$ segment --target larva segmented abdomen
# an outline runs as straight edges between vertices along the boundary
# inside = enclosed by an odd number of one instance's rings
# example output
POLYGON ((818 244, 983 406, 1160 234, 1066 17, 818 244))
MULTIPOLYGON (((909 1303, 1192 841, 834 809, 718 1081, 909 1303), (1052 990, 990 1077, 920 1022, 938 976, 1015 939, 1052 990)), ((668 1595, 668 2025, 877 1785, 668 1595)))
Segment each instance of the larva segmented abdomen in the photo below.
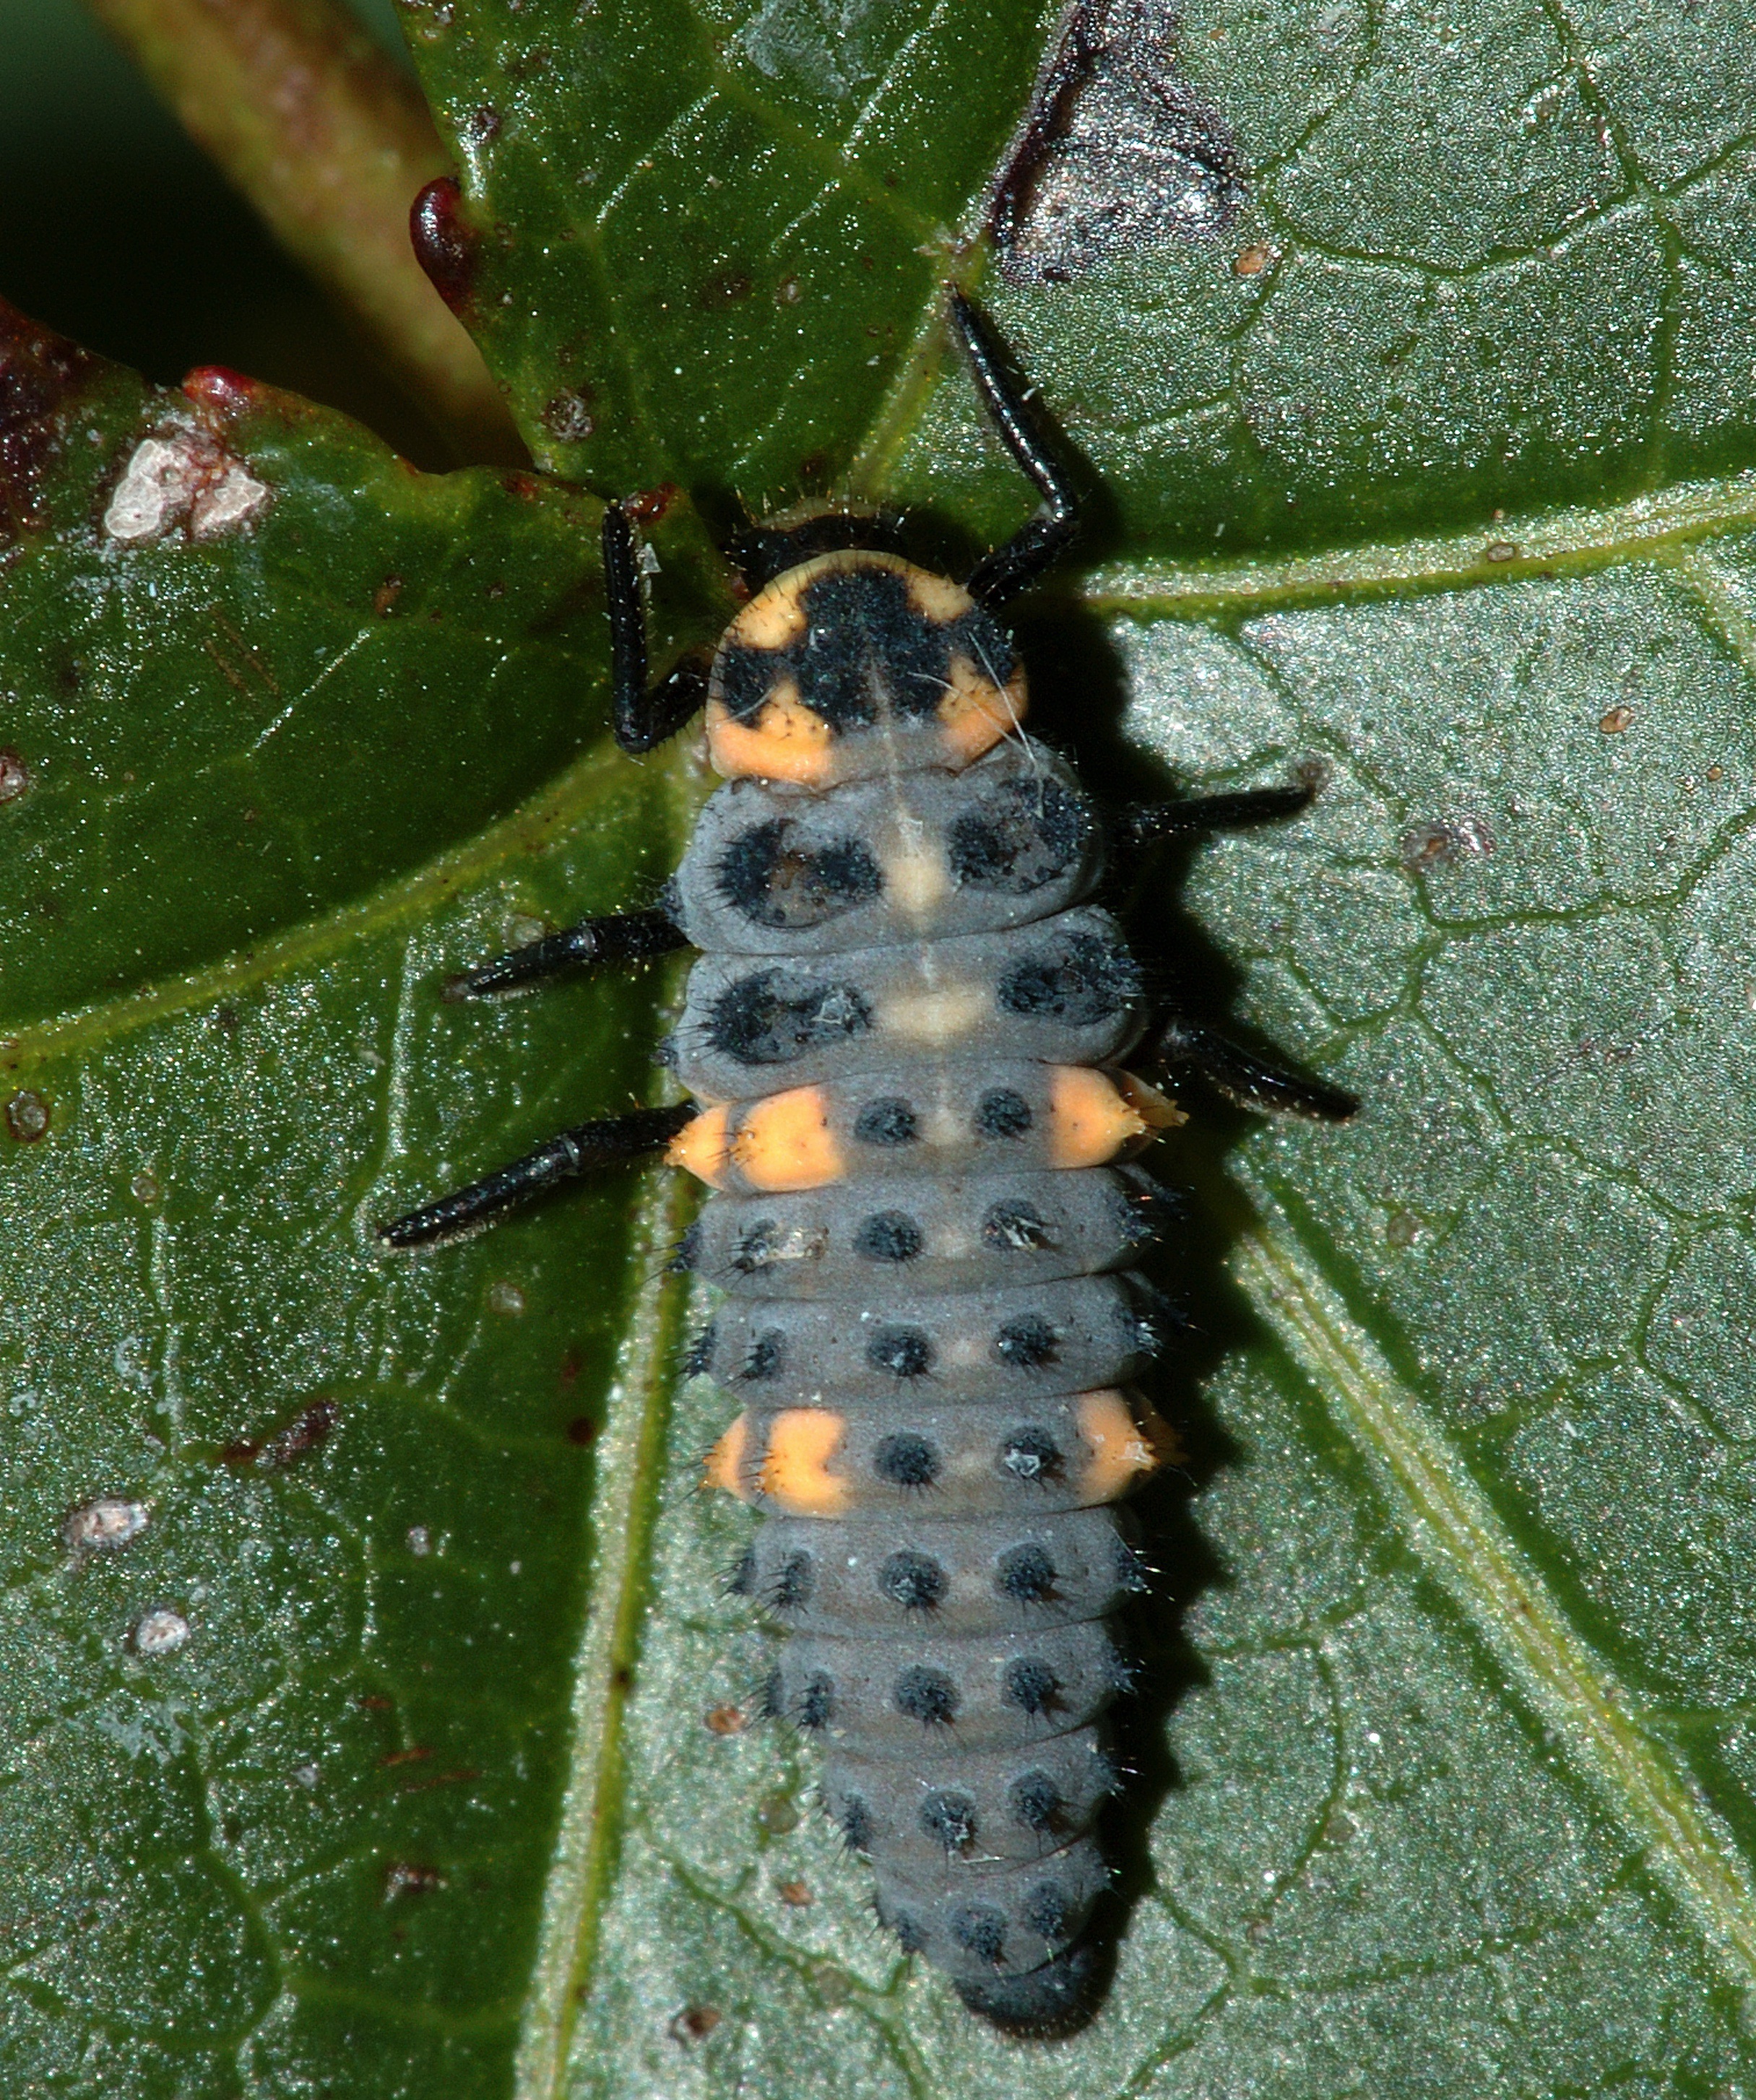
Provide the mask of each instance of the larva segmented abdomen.
POLYGON ((1020 737, 962 774, 905 773, 806 796, 743 779, 715 796, 671 890, 671 910, 704 948, 669 1055, 679 1078, 706 1105, 673 1152, 716 1189, 683 1249, 688 1263, 728 1295, 691 1361, 745 1403, 710 1460, 710 1480, 770 1514, 735 1580, 790 1633, 767 1697, 771 1710, 822 1741, 824 1800, 851 1846, 871 1858, 884 1922, 974 1996, 1010 1991, 1050 2005, 1108 1877, 1093 1826, 1113 1783, 1100 1717, 1127 1678, 1108 1621, 1143 1579, 1130 1520, 1111 1505, 1157 1462, 1159 1424, 1129 1387, 1157 1346, 1161 1301, 1128 1266, 1154 1230, 1165 1198, 1138 1168, 1108 1164, 1172 1116, 1152 1091, 1108 1068, 1139 1030, 1139 973, 1108 916, 1081 902, 1101 872, 1101 840, 1091 809, 1062 762, 1020 737))

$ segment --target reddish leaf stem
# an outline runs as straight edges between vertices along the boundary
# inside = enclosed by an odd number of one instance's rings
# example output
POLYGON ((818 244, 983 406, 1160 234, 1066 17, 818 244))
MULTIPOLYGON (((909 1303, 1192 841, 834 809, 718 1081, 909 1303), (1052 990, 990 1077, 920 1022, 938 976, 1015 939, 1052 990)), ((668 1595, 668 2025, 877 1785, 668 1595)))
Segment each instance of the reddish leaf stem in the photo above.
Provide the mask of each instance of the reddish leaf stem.
POLYGON ((407 223, 415 194, 446 165, 445 156, 418 86, 399 69, 340 0, 89 0, 94 12, 130 54, 183 124, 468 460, 512 462, 526 457, 501 396, 472 341, 434 291, 414 258, 407 223))

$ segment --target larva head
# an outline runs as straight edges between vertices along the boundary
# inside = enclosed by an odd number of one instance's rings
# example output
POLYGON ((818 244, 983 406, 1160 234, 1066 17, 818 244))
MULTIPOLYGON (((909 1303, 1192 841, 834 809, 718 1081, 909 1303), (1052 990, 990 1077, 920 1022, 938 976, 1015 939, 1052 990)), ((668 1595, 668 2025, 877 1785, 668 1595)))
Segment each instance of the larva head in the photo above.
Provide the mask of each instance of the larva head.
POLYGON ((723 635, 712 668, 707 706, 708 746, 715 769, 726 776, 750 775, 816 789, 874 774, 936 765, 961 770, 1018 726, 1027 707, 1024 674, 1004 629, 958 585, 887 553, 848 548, 819 555, 776 576, 741 611, 723 635))

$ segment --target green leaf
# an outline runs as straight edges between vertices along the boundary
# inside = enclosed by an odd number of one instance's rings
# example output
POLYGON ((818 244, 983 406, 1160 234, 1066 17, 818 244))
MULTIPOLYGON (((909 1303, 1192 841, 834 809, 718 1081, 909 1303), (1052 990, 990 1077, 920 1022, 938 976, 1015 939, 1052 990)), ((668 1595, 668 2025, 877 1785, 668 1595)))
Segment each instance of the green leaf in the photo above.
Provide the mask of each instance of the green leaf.
MULTIPOLYGON (((213 379, 167 397, 19 328, 8 338, 0 785, 7 1119, 0 1152, 5 1994, 0 2048, 8 2089, 175 2096, 824 2096, 1741 2094, 1756 2080, 1750 1329, 1756 527, 1745 260, 1752 43, 1729 13, 1484 4, 1466 16, 1206 0, 1183 17, 1179 62, 1253 173, 1223 238, 1165 237, 1066 284, 984 288, 1116 504, 1080 581, 1025 620, 1040 719, 1116 794, 1256 783, 1320 759, 1326 792, 1295 824, 1215 841, 1144 884, 1142 946, 1366 1104, 1346 1131, 1252 1124, 1203 1096, 1164 1161, 1201 1193, 1178 1273, 1199 1329, 1166 1385, 1189 1462, 1148 1504, 1170 1596, 1148 1622, 1116 1989, 1086 2035, 1046 2051, 1003 2045, 872 1930, 866 1877, 820 1824, 801 1748, 744 1726, 773 1637, 718 1583, 749 1524, 696 1483, 727 1401, 675 1373, 689 1308, 663 1264, 688 1201, 668 1176, 624 1178, 419 1259, 379 1257, 369 1225, 588 1114, 659 1096, 649 1058, 674 976, 588 982, 480 1010, 439 1000, 445 975, 542 925, 652 897, 705 784, 689 751, 637 766, 606 748, 594 505, 569 482, 414 475, 340 419, 213 379), (145 443, 180 445, 200 468, 154 536, 104 526, 145 443)), ((979 544, 1028 505, 936 333, 933 288, 1015 130, 1046 29, 1036 12, 770 1, 754 10, 455 1, 409 11, 415 53, 460 146, 477 333, 546 465, 606 493, 676 479, 708 514, 850 472, 979 544)), ((661 661, 725 616, 692 509, 676 501, 656 529, 661 661)))

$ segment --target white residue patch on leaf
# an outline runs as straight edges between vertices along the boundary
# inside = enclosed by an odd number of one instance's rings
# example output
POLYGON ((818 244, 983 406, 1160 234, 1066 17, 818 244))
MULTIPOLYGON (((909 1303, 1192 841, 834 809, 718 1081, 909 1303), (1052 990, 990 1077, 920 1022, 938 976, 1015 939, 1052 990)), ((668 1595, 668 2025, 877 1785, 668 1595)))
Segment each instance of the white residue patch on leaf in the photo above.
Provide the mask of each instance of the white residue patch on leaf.
POLYGON ((210 431, 193 424, 180 425, 142 440, 130 457, 103 517, 104 530, 113 539, 129 545, 157 540, 180 529, 193 540, 209 540, 251 522, 271 501, 271 491, 210 431))
POLYGON ((188 1622, 182 1615, 170 1609, 158 1609, 148 1613, 134 1627, 130 1643, 137 1655, 151 1659, 173 1652, 185 1645, 191 1634, 188 1622))
POLYGON ((61 1536, 70 1551, 115 1551, 130 1544, 148 1526, 151 1513, 145 1504, 117 1497, 100 1497, 72 1511, 64 1520, 61 1536))

